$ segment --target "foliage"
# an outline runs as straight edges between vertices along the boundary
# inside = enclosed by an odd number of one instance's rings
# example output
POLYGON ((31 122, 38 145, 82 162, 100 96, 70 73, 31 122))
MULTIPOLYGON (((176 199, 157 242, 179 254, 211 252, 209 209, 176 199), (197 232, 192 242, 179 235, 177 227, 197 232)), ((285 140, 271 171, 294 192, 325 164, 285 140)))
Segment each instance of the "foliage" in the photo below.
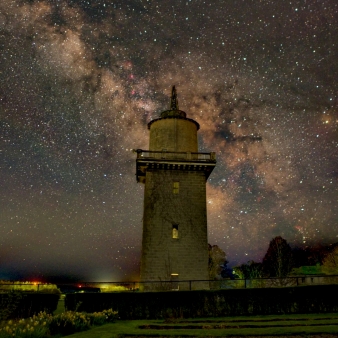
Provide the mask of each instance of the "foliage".
POLYGON ((35 292, 52 293, 60 293, 60 291, 55 284, 43 283, 32 282, 26 281, 23 282, 19 281, 9 281, 1 280, 0 283, 0 289, 4 291, 26 291, 24 292, 31 291, 35 292))
POLYGON ((2 319, 6 319, 27 318, 39 313, 39 312, 44 311, 51 313, 57 308, 58 302, 60 295, 59 293, 49 293, 31 292, 12 291, 8 292, 0 293, 0 306, 1 304, 0 316, 2 319))
POLYGON ((338 245, 335 245, 331 250, 326 256, 323 261, 323 272, 327 274, 338 274, 338 245))
POLYGON ((100 312, 95 312, 91 314, 89 314, 91 321, 91 325, 101 325, 107 323, 112 323, 116 321, 117 317, 117 311, 113 311, 112 309, 108 309, 100 312))
POLYGON ((68 311, 58 315, 53 316, 45 312, 41 312, 37 315, 27 319, 22 319, 18 321, 11 320, 0 322, 0 338, 7 338, 11 337, 24 338, 38 338, 49 337, 52 335, 68 335, 77 332, 87 330, 91 327, 114 322, 117 317, 117 312, 110 309, 97 313, 93 313, 91 314, 68 311))
POLYGON ((286 277, 291 270, 293 266, 293 260, 292 251, 290 246, 287 241, 280 236, 278 236, 270 241, 270 244, 266 254, 263 260, 263 270, 266 275, 272 277, 286 277))
POLYGON ((325 257, 329 252, 329 248, 325 246, 320 245, 316 245, 316 246, 302 248, 296 247, 292 249, 292 253, 294 262, 294 267, 297 268, 303 266, 314 266, 318 264, 322 265, 323 261, 325 257))
POLYGON ((0 321, 8 319, 15 311, 17 308, 20 302, 23 297, 22 293, 21 293, 17 291, 11 291, 6 294, 6 297, 0 297, 0 321))
POLYGON ((45 313, 40 313, 39 315, 26 319, 21 319, 18 321, 11 320, 2 322, 0 324, 0 338, 14 337, 23 338, 39 338, 46 337, 49 333, 48 324, 51 316, 45 313))
POLYGON ((229 262, 226 260, 225 260, 223 265, 221 265, 221 277, 224 278, 228 278, 233 279, 237 277, 237 278, 239 277, 235 275, 233 270, 232 268, 228 268, 227 265, 229 262))
POLYGON ((221 274, 223 266, 227 264, 226 260, 226 256, 225 252, 216 245, 212 245, 208 244, 209 262, 208 260, 209 279, 212 280, 217 279, 221 274))
MULTIPOLYGON (((245 315, 297 313, 333 312, 338 311, 338 285, 319 285, 296 287, 276 287, 272 285, 268 288, 258 288, 211 290, 204 290, 169 292, 128 292, 101 294, 80 294, 68 294, 66 297, 67 309, 73 309, 82 300, 81 310, 89 312, 100 311, 103 307, 112 308, 118 312, 120 319, 137 319, 188 318, 215 316, 224 316, 245 315)), ((233 282, 243 282, 236 280, 213 281, 212 283, 233 282)))
POLYGON ((234 271, 237 276, 242 279, 249 279, 262 278, 263 274, 263 267, 262 263, 258 263, 253 261, 249 261, 247 264, 243 264, 234 268, 234 271))
POLYGON ((65 335, 69 335, 73 333, 88 330, 90 326, 90 320, 85 313, 81 313, 68 311, 52 317, 49 323, 49 328, 52 335, 60 334, 65 335))
POLYGON ((106 284, 105 285, 100 287, 100 291, 103 292, 115 292, 128 291, 131 289, 126 286, 122 285, 106 284))

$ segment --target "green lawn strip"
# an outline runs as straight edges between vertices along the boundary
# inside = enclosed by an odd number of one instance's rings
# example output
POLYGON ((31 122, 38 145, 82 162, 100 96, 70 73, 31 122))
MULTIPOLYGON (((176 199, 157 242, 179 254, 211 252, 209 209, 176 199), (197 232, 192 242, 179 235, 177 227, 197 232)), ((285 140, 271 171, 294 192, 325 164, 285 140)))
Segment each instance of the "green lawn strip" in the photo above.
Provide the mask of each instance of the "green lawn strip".
POLYGON ((137 324, 127 323, 122 324, 118 323, 113 324, 108 324, 101 327, 98 327, 85 332, 75 334, 67 337, 72 338, 107 338, 134 337, 142 336, 143 337, 213 337, 236 336, 244 337, 245 336, 288 335, 295 334, 319 334, 323 333, 330 334, 338 334, 338 329, 336 325, 332 326, 331 325, 322 327, 303 327, 281 328, 264 328, 254 329, 250 328, 238 329, 230 329, 226 330, 222 329, 211 329, 189 330, 184 330, 180 329, 176 330, 145 330, 139 329, 137 324))
MULTIPOLYGON (((71 335, 67 336, 67 338, 118 338, 122 337, 126 334, 139 335, 143 335, 143 331, 137 326, 150 322, 145 320, 122 320, 115 323, 103 325, 104 326, 95 327, 87 331, 81 332, 71 335)), ((147 330, 149 334, 152 331, 147 330)))
POLYGON ((281 321, 286 321, 309 320, 321 320, 326 319, 331 320, 338 319, 338 313, 321 313, 319 314, 292 314, 270 315, 247 316, 219 317, 193 318, 186 318, 182 319, 178 318, 172 319, 167 319, 164 321, 169 323, 173 322, 177 323, 184 322, 190 322, 188 323, 197 322, 202 322, 200 321, 207 322, 258 322, 281 321))
POLYGON ((212 322, 176 323, 166 324, 168 323, 162 323, 139 325, 140 329, 159 329, 204 329, 208 328, 213 329, 220 329, 243 328, 257 328, 278 327, 315 326, 334 325, 338 325, 338 320, 337 319, 333 320, 327 320, 305 321, 294 321, 272 322, 273 321, 265 322, 267 321, 261 322, 212 322))
MULTIPOLYGON (((283 318, 261 319, 255 319, 251 320, 247 319, 236 319, 232 320, 216 319, 208 319, 202 320, 204 324, 205 323, 225 323, 223 322, 232 323, 254 323, 258 322, 262 323, 267 322, 265 323, 274 322, 283 322, 287 321, 290 322, 295 321, 293 322, 300 321, 307 321, 338 320, 338 318, 334 318, 327 317, 323 318, 283 318)), ((189 320, 183 319, 185 320, 165 320, 164 324, 165 323, 167 324, 180 323, 180 324, 187 323, 197 323, 201 321, 200 319, 193 319, 189 320)))
MULTIPOLYGON (((334 334, 338 333, 338 317, 335 313, 332 321, 326 319, 319 321, 314 317, 315 321, 310 321, 312 325, 319 323, 324 325, 309 326, 309 320, 303 326, 290 326, 295 323, 290 321, 285 320, 286 326, 274 327, 268 326, 265 321, 263 327, 252 328, 248 328, 238 325, 238 328, 218 328, 214 329, 210 328, 200 329, 167 329, 163 328, 159 329, 140 329, 140 326, 151 325, 163 325, 165 321, 157 320, 130 320, 126 321, 122 320, 112 324, 108 324, 83 332, 68 336, 70 338, 110 338, 139 336, 146 337, 173 337, 177 336, 182 337, 207 337, 242 336, 255 335, 259 336, 270 335, 310 334, 329 333, 334 334)), ((229 323, 229 319, 234 319, 229 317, 224 319, 223 323, 229 323)), ((198 321, 203 325, 203 319, 194 319, 194 321, 198 321)), ((206 327, 210 326, 210 323, 205 323, 206 327)), ((265 320, 267 316, 261 318, 265 320)), ((220 318, 215 318, 215 320, 220 320, 220 318)), ((247 317, 250 323, 250 317, 247 317)), ((305 318, 309 316, 301 316, 305 318)), ((206 320, 210 321, 210 317, 206 320)))

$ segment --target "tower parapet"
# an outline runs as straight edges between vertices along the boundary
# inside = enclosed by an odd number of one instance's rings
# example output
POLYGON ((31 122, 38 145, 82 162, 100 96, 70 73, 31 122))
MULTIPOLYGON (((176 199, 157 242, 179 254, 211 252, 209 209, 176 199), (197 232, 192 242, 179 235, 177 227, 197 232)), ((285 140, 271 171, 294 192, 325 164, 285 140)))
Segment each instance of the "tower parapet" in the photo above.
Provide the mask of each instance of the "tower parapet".
POLYGON ((180 152, 154 151, 137 149, 137 160, 136 158, 137 167, 136 172, 137 182, 145 183, 147 169, 154 169, 156 168, 161 169, 180 170, 203 171, 207 180, 216 164, 216 156, 214 152, 207 153, 191 152, 180 152))

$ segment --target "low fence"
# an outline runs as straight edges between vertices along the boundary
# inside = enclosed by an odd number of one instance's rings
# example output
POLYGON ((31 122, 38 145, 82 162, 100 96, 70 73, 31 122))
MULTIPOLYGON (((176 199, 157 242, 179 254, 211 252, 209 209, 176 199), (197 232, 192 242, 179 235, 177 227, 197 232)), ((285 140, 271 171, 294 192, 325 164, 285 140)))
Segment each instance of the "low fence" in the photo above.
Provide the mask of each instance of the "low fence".
POLYGON ((301 286, 312 285, 333 285, 338 284, 338 275, 331 276, 313 275, 311 276, 300 276, 280 278, 267 278, 245 279, 224 280, 214 281, 210 281, 210 289, 226 289, 249 288, 264 288, 287 287, 301 286))
POLYGON ((108 292, 139 291, 143 292, 160 291, 182 291, 205 290, 245 289, 258 288, 293 287, 312 285, 333 285, 338 284, 338 275, 332 275, 328 276, 322 275, 313 275, 311 276, 300 276, 281 278, 234 279, 208 280, 162 281, 146 281, 142 282, 138 281, 116 282, 95 282, 65 283, 49 284, 34 282, 35 283, 26 282, 22 283, 18 282, 0 282, 0 292, 19 291, 52 292, 58 289, 63 293, 85 293, 108 292))
POLYGON ((117 283, 122 287, 124 287, 126 291, 134 290, 147 291, 164 291, 211 290, 234 289, 262 288, 289 287, 311 285, 331 285, 338 284, 338 275, 330 276, 314 275, 312 276, 301 276, 278 278, 267 278, 245 279, 232 279, 210 280, 197 280, 175 281, 153 281, 135 282, 117 283))
MULTIPOLYGON (((268 278, 246 279, 232 279, 210 280, 188 280, 168 281, 118 282, 96 283, 91 282, 81 283, 77 285, 79 292, 93 292, 136 291, 146 292, 157 291, 182 291, 205 290, 243 289, 258 288, 292 287, 311 285, 331 285, 338 284, 338 275, 330 276, 313 275, 313 276, 292 277, 280 278, 268 278)), ((65 286, 60 285, 61 289, 65 286)))

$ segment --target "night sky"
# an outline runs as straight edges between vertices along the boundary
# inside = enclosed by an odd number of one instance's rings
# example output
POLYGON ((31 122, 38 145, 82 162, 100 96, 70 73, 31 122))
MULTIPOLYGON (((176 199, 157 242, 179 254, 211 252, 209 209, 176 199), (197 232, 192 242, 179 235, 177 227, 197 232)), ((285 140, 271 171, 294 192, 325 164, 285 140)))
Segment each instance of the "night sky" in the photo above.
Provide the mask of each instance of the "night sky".
POLYGON ((135 181, 135 148, 148 149, 147 123, 169 107, 171 86, 176 85, 180 109, 200 124, 199 143, 201 152, 215 151, 218 163, 207 184, 209 243, 223 248, 232 266, 252 260, 261 261, 272 238, 280 235, 294 247, 338 242, 338 88, 338 2, 334 0, 209 0, 131 1, 55 0, 0 0, 0 279, 46 279, 54 277, 87 281, 118 281, 138 278, 141 247, 143 200, 143 186, 135 181))

